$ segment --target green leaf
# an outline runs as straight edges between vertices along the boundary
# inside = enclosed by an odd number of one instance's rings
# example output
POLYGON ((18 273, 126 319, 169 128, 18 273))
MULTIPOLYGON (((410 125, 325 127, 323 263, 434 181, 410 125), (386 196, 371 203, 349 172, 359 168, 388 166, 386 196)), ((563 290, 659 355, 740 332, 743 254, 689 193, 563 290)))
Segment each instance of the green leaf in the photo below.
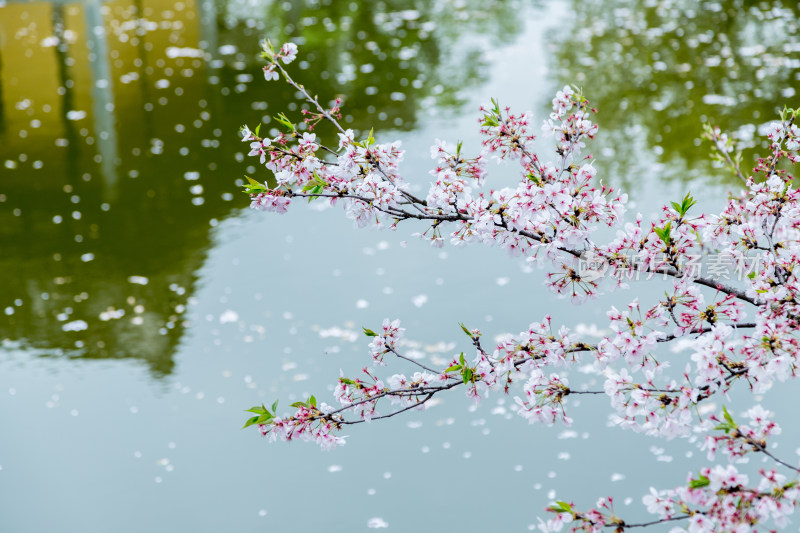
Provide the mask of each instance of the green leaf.
POLYGON ((256 420, 256 424, 263 424, 272 420, 273 418, 272 414, 268 413, 266 413, 262 415, 256 420))
MULTIPOLYGON (((687 213, 690 208, 696 204, 695 199, 688 192, 677 209, 676 210, 680 215, 682 217, 687 213)), ((678 204, 673 203, 673 207, 678 204)))
POLYGON ((298 402, 300 401, 290 404, 290 407, 296 408, 307 407, 307 404, 303 402, 298 402))
POLYGON ((500 115, 501 112, 500 111, 499 103, 495 98, 491 98, 491 101, 493 105, 493 110, 496 115, 500 115))
POLYGON ((296 127, 283 113, 279 113, 279 114, 275 116, 275 120, 292 132, 296 132, 296 127))
POLYGON ((244 193, 252 194, 262 192, 266 192, 267 188, 264 184, 260 183, 245 175, 245 178, 249 181, 244 187, 244 193))
POLYGON ((465 368, 464 368, 462 372, 462 376, 464 384, 465 384, 472 380, 473 376, 473 372, 471 368, 467 367, 465 368))
POLYGON ((278 400, 276 400, 272 405, 272 412, 275 413, 277 412, 278 400))
POLYGON ((254 132, 256 137, 258 137, 259 136, 260 128, 262 124, 260 122, 256 127, 255 132, 254 132))
POLYGON ((245 177, 248 181, 249 184, 254 187, 263 187, 265 186, 261 183, 245 175, 245 177))
POLYGON ((465 366, 465 357, 463 352, 462 351, 459 357, 459 361, 462 366, 465 366))
POLYGON ((317 404, 317 403, 316 399, 314 395, 311 395, 308 401, 308 402, 312 407, 316 408, 317 404))
POLYGON ((727 410, 725 406, 723 404, 723 415, 727 423, 734 428, 738 427, 737 425, 730 414, 727 410))
POLYGON ((363 327, 362 328, 363 330, 365 335, 369 337, 374 337, 379 336, 375 332, 367 328, 363 327))
POLYGON ((657 235, 662 241, 665 245, 669 246, 671 242, 670 234, 671 230, 671 221, 664 226, 664 228, 660 228, 654 227, 654 231, 657 235))
POLYGON ((314 182, 320 185, 325 186, 330 185, 327 181, 320 177, 316 171, 312 171, 313 176, 314 178, 314 182))
POLYGON ((348 378, 347 378, 342 377, 338 380, 342 383, 349 385, 354 385, 355 383, 356 382, 348 378))
POLYGON ((747 277, 752 280, 753 279, 756 277, 756 273, 754 272, 749 272, 751 273, 747 274, 747 277))
POLYGON ((245 425, 241 428, 244 429, 252 425, 256 424, 259 418, 259 416, 254 416, 246 421, 245 425))
POLYGON ((248 412, 260 415, 266 412, 266 411, 263 407, 259 407, 257 406, 247 410, 246 412, 248 412))
POLYGON ((461 370, 462 366, 458 364, 454 364, 456 365, 453 365, 444 370, 445 373, 453 371, 461 370))
POLYGON ((689 487, 692 488, 701 488, 710 485, 710 479, 700 474, 698 479, 694 479, 690 480, 689 487))
POLYGON ((462 330, 468 337, 472 338, 473 336, 471 332, 463 323, 459 323, 460 326, 462 330))
POLYGON ((568 513, 573 514, 573 508, 571 504, 566 502, 560 501, 555 501, 557 502, 546 509, 551 512, 558 513, 568 513))

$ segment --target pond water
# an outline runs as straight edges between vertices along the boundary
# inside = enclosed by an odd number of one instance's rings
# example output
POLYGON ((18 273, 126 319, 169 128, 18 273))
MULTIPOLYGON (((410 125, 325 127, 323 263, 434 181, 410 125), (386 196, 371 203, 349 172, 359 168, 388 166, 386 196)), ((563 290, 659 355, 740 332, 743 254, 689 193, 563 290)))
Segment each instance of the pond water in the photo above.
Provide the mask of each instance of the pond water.
MULTIPOLYGON (((482 329, 488 338, 521 330, 550 313, 555 324, 581 325, 588 338, 603 333, 607 306, 633 299, 631 292, 577 308, 547 293, 538 271, 493 249, 434 249, 410 236, 418 227, 402 226, 395 232, 356 231, 339 210, 297 205, 284 217, 252 212, 239 189, 243 174, 266 179, 236 135, 242 123, 274 128, 273 114, 298 110, 286 85, 263 82, 257 52, 262 36, 300 43, 297 78, 325 98, 345 96, 344 122, 363 132, 374 126, 378 140, 403 140, 406 176, 423 192, 431 164, 428 148, 436 138, 464 141, 465 150, 478 151, 477 108, 492 98, 542 118, 556 89, 575 82, 599 109, 599 137, 591 148, 604 181, 625 188, 645 217, 691 190, 705 208, 718 206, 736 182, 707 162, 708 148, 699 142, 703 121, 715 122, 755 150, 760 147, 759 130, 784 104, 797 106, 800 83, 799 8, 793 2, 595 1, 373 1, 152 0, 0 2, 0 422, 0 531, 142 532, 358 531, 386 526, 398 531, 525 531, 555 497, 590 506, 598 496, 614 495, 626 517, 642 517, 641 497, 653 483, 665 488, 681 483, 702 458, 693 442, 662 442, 607 427, 605 400, 571 402, 574 428, 529 426, 511 412, 512 398, 492 396, 476 408, 459 392, 443 398, 433 409, 349 429, 348 446, 326 454, 309 444, 268 444, 252 430, 240 431, 247 407, 280 399, 282 406, 311 394, 329 401, 339 369, 353 375, 370 360, 361 326, 377 328, 384 317, 400 318, 407 329, 407 349, 435 365, 467 348, 457 322, 482 329)), ((492 166, 490 179, 501 185, 515 179, 513 168, 492 166)), ((793 455, 800 429, 789 426, 781 439, 793 455)), ((636 286, 636 296, 656 299, 659 287, 636 286)), ((783 388, 772 394, 790 405, 797 394, 783 388)))

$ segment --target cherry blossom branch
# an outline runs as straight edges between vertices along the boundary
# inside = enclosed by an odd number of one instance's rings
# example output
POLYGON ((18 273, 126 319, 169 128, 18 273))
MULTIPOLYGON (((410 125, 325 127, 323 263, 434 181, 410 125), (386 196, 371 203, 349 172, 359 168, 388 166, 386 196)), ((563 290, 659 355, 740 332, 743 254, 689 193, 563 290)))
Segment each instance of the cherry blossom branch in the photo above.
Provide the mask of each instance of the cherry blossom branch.
MULTIPOLYGON (((768 125, 771 154, 753 169, 764 181, 744 176, 731 140, 717 129, 706 130, 720 157, 746 185, 740 196, 731 198, 720 214, 686 215, 695 202, 690 194, 664 208, 658 221, 644 224, 641 214, 623 224, 627 197, 598 182, 591 155, 581 155, 585 140, 594 138, 593 110, 579 88, 567 86, 557 93, 543 131, 556 137, 556 158, 547 162, 534 152, 530 114, 516 115, 493 100, 480 119, 483 151, 473 159, 463 156, 461 142, 455 147, 439 140, 431 149, 433 179, 424 198, 413 195, 398 169, 403 156, 399 142, 378 144, 371 133, 362 140, 338 121, 340 98, 327 110, 282 66, 293 62, 298 48, 289 42, 276 51, 268 41, 264 46, 266 80, 283 77, 311 107, 302 109, 309 132, 302 133, 284 114, 275 118, 289 131, 267 140, 243 127, 243 140, 275 176, 276 188, 249 178, 245 188, 255 209, 284 213, 294 197, 340 204, 358 226, 395 227, 407 219, 430 224, 421 237, 440 247, 448 236, 452 244, 495 244, 512 253, 552 267, 545 282, 554 292, 578 300, 598 296, 601 277, 625 289, 625 275, 671 278, 674 289, 650 308, 635 299, 620 310, 613 306, 607 313, 611 332, 592 345, 564 326, 554 331, 549 316, 515 336, 504 336, 492 351, 482 347, 480 330, 461 328, 469 336, 473 355, 453 354, 447 367, 440 371, 403 354, 397 344, 404 330, 397 321, 385 320, 379 333, 367 329, 373 365, 384 365, 389 353, 416 366, 414 375, 394 374, 384 380, 367 366, 358 379, 340 376, 333 394, 340 406, 318 405, 314 396, 290 406, 296 410, 288 416, 278 416, 277 405, 253 407, 247 425, 255 425, 270 439, 313 440, 326 450, 345 443, 336 433, 345 425, 392 417, 424 406, 439 393, 461 387, 476 403, 494 390, 509 394, 512 384, 522 384, 515 411, 530 422, 571 424, 563 401, 571 394, 608 395, 612 410, 611 419, 620 427, 665 438, 708 432, 712 420, 724 434, 708 435, 702 443, 711 460, 717 448, 734 460, 749 452, 763 453, 797 475, 800 470, 768 451, 765 438, 780 431, 758 404, 746 412, 750 422, 738 425, 724 407, 722 417, 700 415, 697 405, 745 378, 754 393, 764 391, 776 381, 796 377, 800 372, 800 248, 800 193, 793 188, 793 177, 777 166, 781 158, 800 163, 800 130, 793 123, 800 110, 784 110, 779 124, 768 125), (690 340, 692 354, 679 383, 661 372, 670 361, 657 361, 653 347, 680 338, 690 340), (691 257, 708 258, 723 251, 737 261, 741 284, 723 283, 711 275, 698 273, 690 263, 691 257), (515 187, 485 190, 486 158, 518 162, 522 173, 515 187), (568 372, 579 364, 603 377, 603 390, 584 390, 569 383, 568 372), (338 133, 338 149, 322 145, 311 131, 322 119, 332 123, 338 133), (617 228, 616 239, 596 245, 591 233, 605 226, 617 228), (744 323, 745 302, 755 308, 755 319, 744 323), (395 405, 389 413, 377 413, 377 403, 395 405)), ((761 472, 757 488, 733 466, 713 465, 674 490, 652 491, 642 501, 660 519, 631 525, 614 516, 609 498, 587 513, 575 511, 569 503, 557 502, 549 510, 557 516, 541 528, 557 530, 569 519, 577 532, 644 527, 687 519, 691 531, 730 530, 772 520, 779 526, 800 502, 800 487, 773 470, 761 472)))

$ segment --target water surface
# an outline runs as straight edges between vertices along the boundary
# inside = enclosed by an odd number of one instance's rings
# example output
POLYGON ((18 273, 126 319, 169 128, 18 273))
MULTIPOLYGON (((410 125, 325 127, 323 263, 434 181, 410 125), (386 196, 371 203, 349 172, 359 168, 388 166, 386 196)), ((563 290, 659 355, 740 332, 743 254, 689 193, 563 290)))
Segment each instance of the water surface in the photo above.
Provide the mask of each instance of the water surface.
MULTIPOLYGON (((573 405, 574 429, 528 426, 511 414, 511 398, 492 396, 477 409, 456 392, 433 409, 350 430, 346 448, 323 454, 311 445, 268 445, 252 431, 239 431, 246 407, 280 398, 283 406, 312 392, 325 398, 340 368, 353 375, 369 360, 360 326, 377 327, 384 317, 399 317, 408 329, 408 350, 434 364, 466 348, 457 322, 481 328, 488 337, 520 330, 549 312, 557 323, 605 326, 604 306, 573 307, 542 289, 538 272, 492 249, 433 249, 409 236, 419 228, 402 227, 394 234, 354 230, 339 210, 297 207, 283 217, 250 212, 237 186, 245 173, 266 180, 236 136, 241 123, 274 128, 273 114, 298 111, 291 89, 262 79, 257 44, 262 36, 301 43, 296 77, 326 99, 342 94, 346 124, 362 131, 374 126, 379 140, 401 139, 408 151, 404 171, 423 193, 430 166, 428 148, 435 138, 462 139, 467 150, 478 151, 477 108, 491 97, 544 118, 554 91, 565 83, 578 84, 600 110, 596 165, 606 181, 630 190, 634 207, 651 216, 665 199, 679 199, 689 189, 707 206, 716 206, 736 182, 706 162, 707 148, 698 147, 702 121, 712 120, 758 149, 758 130, 784 104, 796 106, 800 72, 797 7, 790 3, 594 2, 320 2, 118 0, 111 2, 0 2, 0 415, 5 431, 0 447, 0 528, 4 531, 358 531, 385 524, 398 531, 527 530, 554 497, 590 506, 600 495, 613 494, 629 516, 642 516, 637 504, 651 483, 672 487, 700 463, 693 443, 664 443, 606 427, 604 401, 573 405)), ((492 167, 496 185, 516 178, 511 167, 492 167)), ((787 454, 798 431, 786 430, 787 454)), ((642 299, 659 293, 636 287, 642 299)), ((606 302, 628 301, 624 293, 606 302)))

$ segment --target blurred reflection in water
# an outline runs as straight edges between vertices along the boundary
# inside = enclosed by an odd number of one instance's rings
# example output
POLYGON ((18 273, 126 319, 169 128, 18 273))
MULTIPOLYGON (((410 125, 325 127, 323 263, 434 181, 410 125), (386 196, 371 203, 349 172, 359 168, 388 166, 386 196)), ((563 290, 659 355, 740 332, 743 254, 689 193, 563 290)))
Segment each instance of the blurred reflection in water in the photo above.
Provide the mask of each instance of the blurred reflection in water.
MULTIPOLYGON (((675 0, 655 2, 622 0, 572 1, 576 17, 576 30, 554 43, 552 51, 558 59, 561 80, 582 86, 586 94, 600 110, 599 121, 604 130, 599 139, 606 160, 614 160, 618 165, 612 172, 630 188, 644 182, 643 172, 653 174, 654 168, 640 165, 651 161, 644 154, 654 148, 658 161, 656 173, 686 180, 708 173, 708 150, 705 145, 698 149, 703 122, 708 121, 734 133, 744 146, 761 148, 758 127, 777 118, 777 112, 785 106, 796 107, 800 101, 796 92, 800 83, 800 4, 790 1, 753 2, 742 0, 720 2, 675 0)), ((748 151, 745 167, 751 167, 755 151, 748 151)))
POLYGON ((104 3, 93 1, 0 3, 0 269, 4 276, 0 293, 0 335, 8 346, 26 345, 44 355, 89 358, 136 358, 146 362, 156 377, 172 372, 174 351, 187 324, 183 318, 209 245, 211 228, 246 204, 234 194, 236 177, 256 170, 243 164, 243 146, 234 138, 240 124, 261 117, 269 129, 272 114, 297 108, 284 84, 264 84, 259 72, 258 41, 265 34, 277 41, 289 38, 304 45, 297 78, 315 88, 323 98, 345 95, 345 121, 355 128, 413 129, 418 119, 460 102, 462 91, 480 82, 484 71, 483 50, 514 38, 522 23, 520 2, 443 2, 431 7, 425 2, 244 2, 120 0, 104 3))

